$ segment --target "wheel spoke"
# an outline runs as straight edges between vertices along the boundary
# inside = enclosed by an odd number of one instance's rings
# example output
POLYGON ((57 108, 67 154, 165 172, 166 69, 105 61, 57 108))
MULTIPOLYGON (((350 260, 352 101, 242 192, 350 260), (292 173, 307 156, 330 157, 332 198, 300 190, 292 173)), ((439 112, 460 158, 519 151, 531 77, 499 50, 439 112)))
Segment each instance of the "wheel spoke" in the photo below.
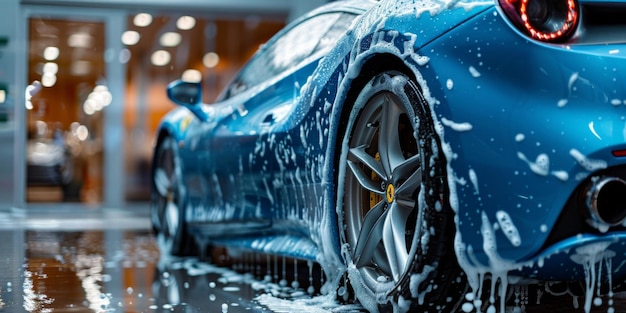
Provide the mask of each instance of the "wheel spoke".
POLYGON ((166 205, 165 211, 165 215, 167 227, 166 233, 168 234, 168 237, 173 238, 176 234, 178 230, 179 224, 179 215, 178 208, 173 202, 169 201, 166 205))
POLYGON ((369 191, 381 195, 385 194, 380 185, 381 184, 375 182, 365 174, 361 168, 354 162, 348 160, 348 164, 352 172, 357 180, 361 186, 369 191))
POLYGON ((396 203, 392 203, 385 219, 382 238, 394 281, 398 281, 401 275, 404 271, 408 260, 408 250, 406 246, 406 225, 408 217, 411 211, 405 207, 401 206, 396 203))
POLYGON ((416 202, 416 200, 412 199, 402 199, 398 197, 396 199, 397 204, 409 210, 415 208, 416 202))
POLYGON ((370 210, 365 216, 357 241, 353 257, 357 267, 361 267, 367 265, 371 262, 378 245, 381 242, 384 222, 387 213, 384 202, 381 201, 370 210))
MULTIPOLYGON (((407 175, 402 177, 409 177, 399 185, 396 190, 397 197, 403 199, 412 199, 414 196, 414 192, 419 189, 422 181, 422 171, 419 167, 419 161, 420 163, 419 157, 413 157, 408 159, 406 163, 418 162, 417 167, 418 168, 406 166, 406 170, 410 168, 413 172, 412 173, 407 171, 407 175), (412 160, 417 159, 417 162, 412 160)), ((399 170, 402 167, 398 167, 399 170)))
POLYGON ((386 96, 382 104, 382 114, 380 126, 380 133, 378 142, 381 161, 383 168, 386 173, 392 173, 395 168, 404 161, 400 144, 399 139, 398 125, 400 116, 402 112, 398 105, 392 100, 386 96))
POLYGON ((388 264, 387 257, 384 246, 380 244, 377 248, 376 252, 372 260, 374 264, 378 267, 379 271, 379 276, 375 278, 378 280, 381 276, 386 276, 387 280, 391 279, 391 275, 392 271, 390 265, 388 264))
POLYGON ((151 212, 151 216, 153 224, 155 225, 158 230, 163 230, 165 226, 163 224, 163 215, 167 206, 168 202, 166 198, 160 196, 156 198, 158 199, 153 200, 153 206, 151 212))
POLYGON ((167 197, 170 189, 171 189, 172 185, 171 177, 166 172, 163 168, 158 168, 155 170, 154 177, 154 181, 157 192, 158 192, 159 196, 163 197, 167 197))
POLYGON ((421 162, 421 158, 419 154, 416 154, 407 159, 404 160, 400 163, 393 170, 393 176, 397 178, 406 178, 410 176, 420 169, 421 162))
POLYGON ((381 163, 365 151, 366 146, 361 146, 350 149, 350 155, 356 158, 363 164, 370 169, 380 177, 384 179, 387 178, 381 163))

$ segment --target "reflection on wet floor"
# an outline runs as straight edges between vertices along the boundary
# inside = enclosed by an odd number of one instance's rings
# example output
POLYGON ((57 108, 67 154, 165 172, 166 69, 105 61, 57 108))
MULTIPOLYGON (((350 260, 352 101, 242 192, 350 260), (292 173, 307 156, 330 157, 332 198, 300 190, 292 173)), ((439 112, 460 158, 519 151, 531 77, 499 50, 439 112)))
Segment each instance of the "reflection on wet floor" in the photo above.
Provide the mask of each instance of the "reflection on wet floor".
MULTIPOLYGON (((147 223, 140 219, 123 221, 115 215, 96 218, 90 223, 84 218, 81 229, 80 216, 70 220, 24 219, 5 219, 0 215, 0 313, 29 312, 266 312, 364 312, 360 306, 353 304, 341 304, 336 301, 335 290, 331 291, 331 296, 321 295, 320 290, 325 278, 317 264, 259 254, 215 249, 211 255, 212 263, 194 258, 176 258, 161 255, 147 223), (52 223, 67 227, 51 227, 52 223)), ((521 304, 507 308, 507 312, 582 312, 582 298, 569 295, 554 297, 544 296, 539 304, 520 295, 521 304)), ((626 311, 625 296, 616 295, 594 307, 592 312, 610 312, 609 301, 614 301, 612 307, 617 313, 626 311)), ((513 287, 522 295, 536 291, 513 287)))
MULTIPOLYGON (((320 296, 319 291, 324 279, 317 264, 264 255, 238 252, 236 259, 220 252, 214 253, 216 262, 228 266, 221 267, 193 258, 177 258, 161 255, 150 230, 99 230, 79 231, 23 230, 23 261, 14 260, 10 262, 18 271, 12 278, 4 279, 10 267, 2 266, 2 280, 0 312, 251 312, 327 312, 331 311, 358 312, 362 309, 354 305, 339 305, 332 296, 320 296)), ((16 229, 9 232, 21 233, 16 229)))
POLYGON ((146 312, 150 304, 150 291, 154 266, 160 255, 148 233, 126 232, 119 238, 109 238, 107 232, 101 231, 67 232, 35 231, 25 231, 26 244, 24 264, 22 268, 24 299, 23 307, 30 312, 92 312, 115 311, 119 308, 124 312, 146 312), (108 239, 121 243, 110 254, 106 249, 108 239))

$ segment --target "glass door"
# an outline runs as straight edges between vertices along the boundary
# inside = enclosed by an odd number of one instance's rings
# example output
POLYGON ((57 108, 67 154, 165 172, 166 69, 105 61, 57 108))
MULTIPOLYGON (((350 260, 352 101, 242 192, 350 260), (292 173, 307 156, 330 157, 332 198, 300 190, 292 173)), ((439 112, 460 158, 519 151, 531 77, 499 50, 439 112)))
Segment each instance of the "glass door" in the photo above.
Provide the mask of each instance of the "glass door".
POLYGON ((25 8, 25 24, 27 44, 24 120, 26 142, 24 147, 25 173, 25 186, 24 194, 26 203, 76 203, 89 206, 121 206, 123 202, 123 161, 121 122, 123 109, 125 64, 120 61, 122 45, 119 39, 126 22, 124 11, 94 9, 90 10, 61 7, 37 7, 25 8))

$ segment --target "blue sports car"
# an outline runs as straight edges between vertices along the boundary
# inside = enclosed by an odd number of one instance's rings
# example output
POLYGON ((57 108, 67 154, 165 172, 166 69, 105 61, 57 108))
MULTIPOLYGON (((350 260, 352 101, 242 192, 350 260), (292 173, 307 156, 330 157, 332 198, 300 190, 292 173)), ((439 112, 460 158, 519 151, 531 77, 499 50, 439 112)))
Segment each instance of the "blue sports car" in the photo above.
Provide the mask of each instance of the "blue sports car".
POLYGON ((358 301, 368 310, 503 311, 507 285, 543 281, 582 282, 586 311, 590 311, 595 294, 625 288, 626 267, 626 0, 494 0, 480 1, 398 0, 333 2, 291 23, 258 51, 212 105, 203 103, 201 82, 179 80, 168 86, 168 97, 179 106, 164 118, 157 134, 153 165, 152 221, 163 251, 176 255, 191 255, 198 245, 228 246, 318 262, 326 273, 329 290, 347 281, 358 301))

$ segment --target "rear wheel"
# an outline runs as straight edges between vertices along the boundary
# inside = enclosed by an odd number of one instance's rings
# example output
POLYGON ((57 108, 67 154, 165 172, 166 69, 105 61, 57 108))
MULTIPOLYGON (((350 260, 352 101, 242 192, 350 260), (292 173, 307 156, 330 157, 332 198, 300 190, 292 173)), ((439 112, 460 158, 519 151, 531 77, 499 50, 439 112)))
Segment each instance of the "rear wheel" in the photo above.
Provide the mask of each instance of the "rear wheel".
POLYGON ((165 137, 159 144, 155 152, 154 163, 152 175, 153 183, 151 210, 151 218, 154 229, 156 233, 159 246, 162 252, 173 255, 180 256, 188 255, 192 254, 194 246, 192 238, 188 235, 184 219, 185 198, 181 184, 182 184, 181 178, 182 174, 178 152, 175 140, 170 137, 165 137))
POLYGON ((441 310, 446 311, 457 304, 465 283, 453 251, 454 215, 446 204, 445 169, 433 124, 426 102, 416 85, 408 77, 396 72, 379 74, 368 83, 358 95, 351 113, 342 143, 338 184, 340 192, 338 202, 343 208, 339 218, 345 257, 349 272, 349 279, 357 297, 367 309, 374 310, 393 304, 408 305, 402 301, 412 299, 410 307, 421 307, 435 305, 441 310))

